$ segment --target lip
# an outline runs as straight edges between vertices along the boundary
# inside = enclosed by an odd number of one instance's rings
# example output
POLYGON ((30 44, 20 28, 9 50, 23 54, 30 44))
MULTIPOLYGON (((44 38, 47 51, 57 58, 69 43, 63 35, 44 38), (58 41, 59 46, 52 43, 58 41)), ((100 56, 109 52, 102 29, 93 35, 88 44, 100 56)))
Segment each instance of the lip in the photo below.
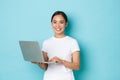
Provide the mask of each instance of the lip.
POLYGON ((63 29, 59 28, 54 28, 55 31, 61 31, 63 29))

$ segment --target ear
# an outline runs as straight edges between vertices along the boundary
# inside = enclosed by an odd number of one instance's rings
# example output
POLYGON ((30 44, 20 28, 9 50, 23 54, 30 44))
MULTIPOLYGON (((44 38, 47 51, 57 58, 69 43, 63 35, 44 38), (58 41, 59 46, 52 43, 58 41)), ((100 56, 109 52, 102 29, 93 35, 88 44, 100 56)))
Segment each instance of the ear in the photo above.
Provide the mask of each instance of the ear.
POLYGON ((68 22, 67 22, 65 27, 67 27, 68 26, 68 22))

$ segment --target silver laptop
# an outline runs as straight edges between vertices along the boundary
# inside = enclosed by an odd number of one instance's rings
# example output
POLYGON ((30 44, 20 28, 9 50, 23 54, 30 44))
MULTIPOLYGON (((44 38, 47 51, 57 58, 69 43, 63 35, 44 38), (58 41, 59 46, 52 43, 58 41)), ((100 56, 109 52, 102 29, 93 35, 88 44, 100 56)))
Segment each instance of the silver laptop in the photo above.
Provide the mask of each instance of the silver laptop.
POLYGON ((54 62, 45 62, 43 56, 43 55, 38 42, 36 41, 19 41, 20 46, 24 59, 24 60, 34 62, 49 63, 47 64, 52 63, 54 62))

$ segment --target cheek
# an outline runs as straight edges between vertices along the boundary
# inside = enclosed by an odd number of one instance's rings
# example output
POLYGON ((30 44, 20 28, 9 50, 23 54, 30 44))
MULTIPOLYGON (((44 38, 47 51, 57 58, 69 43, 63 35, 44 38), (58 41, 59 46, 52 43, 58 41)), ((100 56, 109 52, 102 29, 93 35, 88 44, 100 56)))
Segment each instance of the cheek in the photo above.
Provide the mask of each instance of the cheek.
POLYGON ((63 24, 63 25, 60 26, 63 28, 65 28, 67 26, 63 24))
POLYGON ((55 26, 55 24, 52 24, 53 29, 55 26))

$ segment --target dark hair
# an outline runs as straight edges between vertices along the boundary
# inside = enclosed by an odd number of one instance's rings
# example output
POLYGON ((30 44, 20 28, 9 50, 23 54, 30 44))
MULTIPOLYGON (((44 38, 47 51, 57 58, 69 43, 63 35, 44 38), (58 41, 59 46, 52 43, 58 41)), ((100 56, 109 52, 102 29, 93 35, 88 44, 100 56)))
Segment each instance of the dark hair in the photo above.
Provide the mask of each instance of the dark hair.
POLYGON ((68 22, 67 17, 67 15, 62 11, 58 11, 54 12, 54 13, 51 18, 51 23, 52 21, 54 16, 57 15, 62 15, 64 18, 66 22, 68 22))

